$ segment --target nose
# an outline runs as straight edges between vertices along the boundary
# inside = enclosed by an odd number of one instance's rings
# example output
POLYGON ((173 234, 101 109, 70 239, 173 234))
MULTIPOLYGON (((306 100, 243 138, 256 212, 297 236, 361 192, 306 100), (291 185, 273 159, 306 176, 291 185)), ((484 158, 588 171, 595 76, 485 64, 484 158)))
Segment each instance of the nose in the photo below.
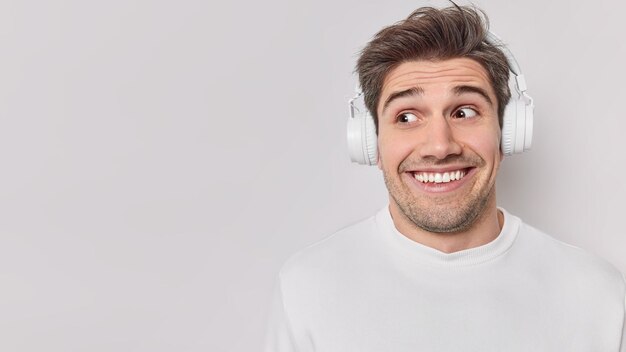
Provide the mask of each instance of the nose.
POLYGON ((450 122, 442 116, 431 118, 428 123, 421 138, 423 142, 420 151, 421 157, 426 158, 430 157, 435 159, 442 160, 451 155, 459 155, 462 151, 462 146, 455 140, 454 131, 450 125, 450 122))

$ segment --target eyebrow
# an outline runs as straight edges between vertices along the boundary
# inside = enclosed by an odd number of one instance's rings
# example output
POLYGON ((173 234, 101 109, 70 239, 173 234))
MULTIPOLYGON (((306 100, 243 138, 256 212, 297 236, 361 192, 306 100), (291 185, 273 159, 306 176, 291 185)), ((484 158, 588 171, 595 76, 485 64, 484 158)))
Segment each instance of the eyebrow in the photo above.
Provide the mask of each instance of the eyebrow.
POLYGON ((393 93, 387 98, 383 106, 383 112, 385 111, 392 101, 393 101, 400 98, 412 96, 416 96, 423 95, 424 92, 422 88, 418 87, 412 87, 412 88, 405 90, 393 93))
MULTIPOLYGON (((453 87, 454 94, 458 96, 469 93, 477 94, 484 98, 489 105, 494 105, 486 90, 482 88, 474 86, 464 85, 453 87)), ((412 87, 412 88, 405 90, 393 93, 387 98, 383 106, 383 113, 391 103, 395 100, 401 98, 413 96, 418 96, 423 95, 424 91, 421 87, 412 87)))
POLYGON ((482 88, 474 86, 464 85, 460 86, 453 87, 453 91, 456 96, 468 93, 472 93, 477 94, 483 97, 489 105, 493 105, 493 103, 487 92, 487 91, 482 88))

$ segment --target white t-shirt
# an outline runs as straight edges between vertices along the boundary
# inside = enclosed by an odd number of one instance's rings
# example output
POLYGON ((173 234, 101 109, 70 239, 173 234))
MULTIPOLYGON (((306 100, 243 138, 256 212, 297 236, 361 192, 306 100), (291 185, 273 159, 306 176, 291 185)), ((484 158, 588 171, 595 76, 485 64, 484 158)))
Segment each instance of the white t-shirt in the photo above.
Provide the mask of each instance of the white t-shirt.
POLYGON ((416 243, 397 231, 386 206, 375 216, 344 229, 296 254, 284 266, 280 273, 270 319, 265 352, 327 352, 506 351, 611 352, 626 351, 624 332, 626 286, 622 275, 610 264, 577 248, 558 241, 525 224, 518 218, 503 210, 505 221, 501 232, 495 240, 483 246, 448 254, 416 243))

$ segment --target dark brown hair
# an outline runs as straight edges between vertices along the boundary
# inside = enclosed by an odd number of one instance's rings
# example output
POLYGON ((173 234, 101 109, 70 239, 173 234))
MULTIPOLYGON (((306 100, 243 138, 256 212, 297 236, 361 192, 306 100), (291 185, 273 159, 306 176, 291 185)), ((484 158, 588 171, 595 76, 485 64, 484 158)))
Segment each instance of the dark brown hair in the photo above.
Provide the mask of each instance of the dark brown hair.
POLYGON ((488 18, 482 10, 471 7, 457 5, 441 9, 423 7, 416 10, 403 20, 378 32, 361 52, 356 69, 364 96, 365 105, 373 116, 377 131, 378 127, 377 109, 384 80, 391 70, 404 62, 418 60, 443 60, 462 57, 473 59, 483 66, 488 74, 497 99, 499 123, 501 127, 505 107, 511 96, 508 84, 509 68, 507 58, 497 46, 486 42, 486 36, 488 32, 488 18))

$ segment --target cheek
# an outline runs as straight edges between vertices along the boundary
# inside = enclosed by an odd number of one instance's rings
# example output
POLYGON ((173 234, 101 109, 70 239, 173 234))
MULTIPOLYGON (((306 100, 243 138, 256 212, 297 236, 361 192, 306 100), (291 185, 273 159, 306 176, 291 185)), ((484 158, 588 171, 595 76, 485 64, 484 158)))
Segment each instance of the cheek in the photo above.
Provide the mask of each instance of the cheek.
POLYGON ((416 149, 411 140, 398 135, 381 134, 378 138, 378 143, 379 165, 380 168, 384 167, 388 168, 397 169, 397 166, 411 154, 416 149))
POLYGON ((484 133, 470 133, 462 138, 465 142, 464 144, 466 148, 469 148, 479 155, 483 159, 487 162, 499 163, 502 159, 503 155, 501 152, 500 143, 500 134, 499 130, 493 130, 489 129, 484 131, 484 133))

